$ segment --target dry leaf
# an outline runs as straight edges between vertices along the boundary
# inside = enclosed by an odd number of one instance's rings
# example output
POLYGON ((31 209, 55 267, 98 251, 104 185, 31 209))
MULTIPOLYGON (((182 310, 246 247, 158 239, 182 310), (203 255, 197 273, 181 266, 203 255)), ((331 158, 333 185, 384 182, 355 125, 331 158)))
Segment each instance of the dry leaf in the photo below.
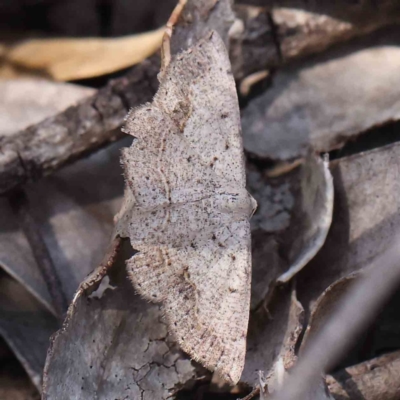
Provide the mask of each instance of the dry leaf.
POLYGON ((96 92, 94 89, 88 88, 81 86, 63 83, 55 83, 40 79, 25 79, 15 80, 0 80, 0 137, 4 135, 10 135, 31 125, 38 123, 44 119, 64 110, 96 92))
POLYGON ((0 398, 6 400, 40 400, 40 396, 21 367, 10 351, 0 339, 0 398))
POLYGON ((262 307, 251 314, 248 337, 246 361, 241 381, 247 382, 252 385, 256 383, 258 378, 258 371, 263 371, 270 390, 275 384, 275 388, 283 379, 283 375, 294 363, 296 359, 295 350, 295 346, 302 329, 303 309, 296 297, 296 292, 290 287, 275 289, 273 297, 268 304, 267 309, 262 307))
MULTIPOLYGON (((123 184, 119 164, 120 147, 129 142, 123 141, 87 159, 77 163, 26 189, 31 205, 32 212, 47 245, 62 282, 63 288, 70 300, 73 296, 80 282, 99 262, 109 242, 113 227, 113 217, 119 208, 122 200, 123 184)), ((51 301, 47 288, 24 235, 21 231, 5 198, 0 201, 0 213, 2 217, 0 227, 0 267, 16 279, 1 280, 10 290, 2 290, 2 297, 0 309, 0 333, 16 354, 35 384, 40 388, 49 337, 59 327, 52 313, 51 301)))
MULTIPOLYGON (((98 264, 108 243, 113 227, 113 217, 121 204, 122 184, 118 163, 119 148, 124 143, 119 143, 112 146, 110 150, 101 152, 88 159, 83 160, 36 184, 27 187, 27 192, 35 219, 41 227, 41 231, 62 280, 64 289, 70 299, 73 296, 80 282, 87 273, 98 264), (95 178, 102 176, 101 181, 95 178)), ((11 275, 24 285, 44 304, 51 310, 51 303, 46 286, 33 258, 30 248, 6 200, 2 199, 1 206, 3 218, 0 233, 0 265, 11 275)))
POLYGON ((130 36, 115 38, 80 38, 34 39, 15 45, 7 51, 5 58, 10 63, 26 69, 38 70, 47 74, 55 80, 63 81, 90 78, 120 70, 139 63, 157 51, 160 46, 164 28, 154 31, 130 36))
POLYGON ((359 274, 357 273, 353 273, 338 280, 328 287, 320 296, 316 301, 312 308, 308 323, 301 345, 301 350, 303 350, 308 342, 312 342, 313 337, 322 327, 334 310, 340 300, 347 292, 355 281, 359 274))
MULTIPOLYGON (((30 293, 17 281, 0 269, 0 334, 14 353, 26 371, 36 388, 40 391, 42 378, 42 374, 49 342, 49 338, 59 327, 57 319, 30 293)), ((8 399, 8 397, 0 397, 1 398, 8 399)))
POLYGON ((282 55, 285 60, 314 52, 321 51, 334 43, 342 41, 360 32, 354 32, 358 30, 352 23, 347 20, 337 18, 324 14, 317 13, 295 8, 284 8, 276 8, 271 11, 273 20, 277 28, 277 35, 280 45, 282 55))
POLYGON ((336 49, 314 58, 282 69, 275 74, 272 87, 260 96, 251 101, 243 112, 242 121, 244 146, 246 150, 262 158, 277 160, 287 160, 306 155, 310 147, 320 151, 329 151, 342 145, 348 140, 371 128, 389 121, 397 121, 400 117, 400 103, 397 82, 400 65, 400 50, 391 35, 382 38, 376 37, 376 43, 368 41, 369 48, 365 48, 365 43, 356 43, 343 49, 336 49))
MULTIPOLYGON (((398 367, 400 361, 399 356, 399 352, 397 352, 337 371, 327 377, 328 386, 335 399, 345 400, 346 399, 358 399, 375 400, 384 398, 391 399, 396 399, 399 390, 398 375, 393 373, 398 367)), ((360 276, 360 271, 346 276, 338 280, 331 285, 322 293, 313 306, 306 331, 302 342, 300 351, 303 351, 306 346, 311 343, 316 334, 321 330, 340 301, 360 276)), ((369 332, 364 332, 358 336, 356 346, 363 346, 363 341, 367 340, 369 349, 377 346, 375 342, 378 342, 378 333, 376 330, 372 336, 369 332)), ((381 344, 383 348, 379 349, 375 349, 379 351, 390 349, 390 344, 388 340, 388 328, 386 325, 386 334, 381 344)), ((397 314, 398 306, 398 302, 394 307, 393 311, 397 314)), ((377 326, 384 326, 383 320, 377 322, 377 326)), ((346 364, 351 363, 352 359, 348 357, 346 364)), ((365 356, 367 352, 365 348, 361 353, 365 356)), ((397 328, 395 328, 393 333, 397 336, 397 328)), ((385 308, 390 308, 390 305, 385 308)))
POLYGON ((108 399, 121 398, 152 400, 165 400, 170 398, 172 393, 196 376, 195 368, 187 357, 175 347, 167 332, 167 326, 162 321, 162 314, 158 306, 153 305, 136 295, 126 276, 122 259, 115 266, 104 271, 101 267, 84 281, 69 310, 64 327, 53 339, 46 365, 44 377, 43 400, 71 398, 77 399, 108 399), (95 291, 102 280, 108 278, 108 289, 99 293, 95 291))
POLYGON ((287 257, 289 261, 289 269, 282 274, 278 279, 279 283, 287 282, 305 266, 318 252, 324 243, 331 225, 334 199, 332 175, 329 170, 329 164, 327 159, 321 160, 320 158, 310 155, 304 165, 304 171, 301 182, 300 196, 295 196, 296 202, 301 204, 294 204, 295 213, 292 214, 290 230, 288 235, 283 236, 283 241, 291 246, 287 252, 287 257))
POLYGON ((277 279, 287 268, 287 263, 281 256, 280 251, 280 244, 277 240, 278 238, 276 232, 269 233, 262 230, 252 230, 252 235, 251 239, 252 249, 252 273, 251 296, 251 310, 254 310, 264 303, 268 303, 277 279))
POLYGON ((297 163, 295 168, 276 177, 271 178, 267 171, 263 171, 251 162, 248 163, 247 176, 249 190, 258 202, 258 209, 251 221, 252 231, 252 257, 253 261, 252 284, 252 308, 256 307, 263 301, 277 281, 286 282, 301 270, 315 255, 323 245, 330 226, 333 204, 333 185, 327 162, 310 153, 301 163, 297 163))
POLYGON ((381 2, 375 6, 364 2, 357 3, 341 2, 280 2, 263 0, 259 1, 252 0, 243 2, 235 2, 234 9, 238 18, 232 28, 231 43, 231 58, 235 79, 242 79, 266 69, 274 70, 298 58, 304 58, 308 55, 318 53, 335 44, 346 42, 355 37, 363 35, 383 27, 398 23, 400 19, 400 8, 396 1, 389 1, 381 2), (280 5, 289 7, 276 7, 280 5))
POLYGON ((399 143, 334 161, 331 166, 335 191, 333 222, 325 243, 321 250, 299 276, 298 294, 302 303, 307 310, 326 288, 339 279, 359 270, 368 265, 371 260, 389 248, 398 231, 400 216, 399 198, 400 192, 398 159, 400 155, 399 143))
POLYGON ((111 84, 105 87, 97 94, 81 101, 78 105, 69 107, 64 111, 51 116, 14 134, 0 137, 1 150, 0 155, 0 192, 3 194, 28 181, 35 181, 42 176, 59 169, 88 151, 88 148, 97 148, 116 139, 122 135, 114 130, 122 124, 126 109, 123 102, 137 101, 143 97, 147 100, 152 90, 146 90, 150 82, 143 77, 143 70, 137 74, 132 70, 133 80, 143 79, 143 91, 139 94, 132 93, 126 97, 119 94, 120 85, 128 86, 132 81, 125 77, 115 84, 111 84))
POLYGON ((296 56, 308 54, 325 49, 326 47, 335 43, 345 41, 356 36, 365 34, 386 26, 398 23, 400 18, 400 7, 397 1, 382 1, 376 4, 361 2, 336 1, 332 2, 311 2, 307 3, 296 1, 277 2, 273 0, 247 0, 250 4, 262 6, 270 9, 275 26, 277 39, 280 45, 283 59, 289 59, 296 56), (275 7, 281 5, 286 7, 275 7))

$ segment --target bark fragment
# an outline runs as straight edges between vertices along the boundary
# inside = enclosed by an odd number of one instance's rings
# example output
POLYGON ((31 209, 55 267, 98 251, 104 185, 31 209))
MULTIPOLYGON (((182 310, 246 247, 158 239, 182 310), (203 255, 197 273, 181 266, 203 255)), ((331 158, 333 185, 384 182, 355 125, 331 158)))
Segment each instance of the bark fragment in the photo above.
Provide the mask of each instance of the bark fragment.
POLYGON ((400 369, 400 352, 389 353, 373 359, 344 369, 326 377, 328 387, 335 400, 344 400, 348 399, 355 400, 397 400, 400 392, 400 386, 398 372, 400 369))
POLYGON ((48 118, 39 123, 17 133, 0 138, 0 194, 27 182, 48 174, 87 153, 89 149, 97 149, 101 146, 122 137, 122 133, 114 129, 119 128, 129 108, 150 100, 155 90, 155 71, 156 61, 147 61, 132 69, 126 76, 112 82, 93 96, 72 107, 61 113, 48 118))
POLYGON ((52 340, 45 368, 43 392, 43 399, 61 399, 116 398, 167 399, 179 388, 196 376, 195 366, 170 340, 158 306, 150 304, 136 295, 126 276, 123 260, 119 260, 115 265, 98 274, 96 279, 90 278, 83 282, 70 308, 63 328, 52 340), (112 288, 105 290, 101 296, 93 296, 93 292, 104 278, 108 274, 112 288))

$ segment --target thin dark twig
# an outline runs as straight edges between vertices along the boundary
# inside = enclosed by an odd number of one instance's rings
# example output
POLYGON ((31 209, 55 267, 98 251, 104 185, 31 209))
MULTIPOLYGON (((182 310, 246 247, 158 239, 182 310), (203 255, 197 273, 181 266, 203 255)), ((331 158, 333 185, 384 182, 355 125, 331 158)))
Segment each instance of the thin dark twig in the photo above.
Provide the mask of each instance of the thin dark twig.
POLYGON ((338 362, 364 328, 371 322, 385 302, 396 289, 400 282, 400 244, 398 236, 391 247, 382 255, 375 260, 372 266, 341 301, 335 311, 322 328, 310 342, 301 356, 298 363, 280 391, 272 399, 277 400, 303 400, 308 399, 307 395, 317 384, 322 374, 326 372, 338 362))
POLYGON ((63 319, 65 313, 68 307, 68 303, 59 278, 49 252, 42 236, 40 230, 33 217, 30 210, 29 200, 23 190, 16 190, 9 197, 9 201, 12 208, 18 218, 19 223, 27 239, 33 253, 36 262, 40 270, 52 300, 53 306, 59 318, 63 319))

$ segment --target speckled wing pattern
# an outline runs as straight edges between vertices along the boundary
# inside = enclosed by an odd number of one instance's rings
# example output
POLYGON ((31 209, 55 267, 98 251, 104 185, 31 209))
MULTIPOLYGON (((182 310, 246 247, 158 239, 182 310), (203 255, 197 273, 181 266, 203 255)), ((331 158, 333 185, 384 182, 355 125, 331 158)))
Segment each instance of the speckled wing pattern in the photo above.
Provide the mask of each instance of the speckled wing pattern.
POLYGON ((125 130, 136 138, 131 147, 123 150, 122 159, 126 183, 124 204, 117 218, 117 235, 129 237, 133 248, 139 251, 127 263, 127 270, 135 288, 144 297, 161 305, 171 333, 185 352, 208 368, 215 371, 228 381, 236 383, 240 378, 244 363, 250 299, 251 267, 250 233, 249 220, 257 204, 245 189, 245 169, 240 127, 240 116, 235 86, 226 49, 218 34, 214 32, 175 58, 161 76, 159 89, 152 102, 131 111, 127 118, 125 130))

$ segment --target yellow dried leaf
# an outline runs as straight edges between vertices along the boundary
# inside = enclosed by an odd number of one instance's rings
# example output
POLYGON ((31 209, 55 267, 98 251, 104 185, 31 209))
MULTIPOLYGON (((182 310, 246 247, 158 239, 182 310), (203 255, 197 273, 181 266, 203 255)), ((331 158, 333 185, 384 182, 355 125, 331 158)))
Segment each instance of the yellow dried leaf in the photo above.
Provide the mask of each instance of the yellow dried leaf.
POLYGON ((8 50, 5 56, 7 61, 19 67, 26 69, 39 70, 45 73, 55 80, 62 81, 90 78, 113 72, 139 63, 154 53, 160 46, 163 34, 164 27, 157 30, 141 34, 116 38, 75 38, 39 39, 29 40, 14 46, 8 50))

